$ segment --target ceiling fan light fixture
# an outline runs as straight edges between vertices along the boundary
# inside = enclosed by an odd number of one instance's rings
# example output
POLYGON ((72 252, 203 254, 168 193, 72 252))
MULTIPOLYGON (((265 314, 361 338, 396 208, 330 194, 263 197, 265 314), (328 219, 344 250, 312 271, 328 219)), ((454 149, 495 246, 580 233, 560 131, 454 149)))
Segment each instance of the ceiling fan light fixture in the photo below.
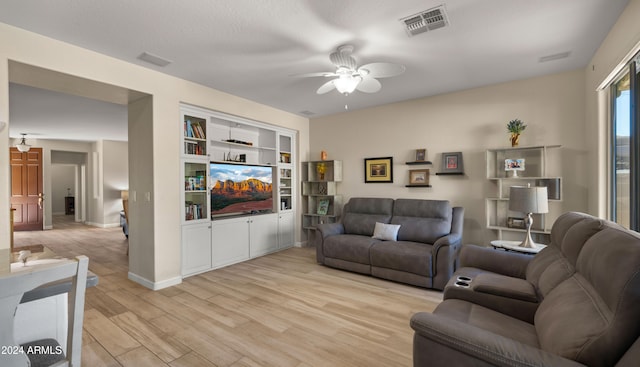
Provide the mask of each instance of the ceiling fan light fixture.
POLYGON ((362 77, 358 76, 348 75, 343 75, 332 81, 335 87, 339 93, 347 95, 353 92, 361 81, 362 81, 362 77))
POLYGON ((31 146, 27 144, 26 143, 25 136, 27 135, 24 133, 22 133, 22 138, 19 144, 16 145, 16 147, 21 153, 27 152, 30 150, 31 146))

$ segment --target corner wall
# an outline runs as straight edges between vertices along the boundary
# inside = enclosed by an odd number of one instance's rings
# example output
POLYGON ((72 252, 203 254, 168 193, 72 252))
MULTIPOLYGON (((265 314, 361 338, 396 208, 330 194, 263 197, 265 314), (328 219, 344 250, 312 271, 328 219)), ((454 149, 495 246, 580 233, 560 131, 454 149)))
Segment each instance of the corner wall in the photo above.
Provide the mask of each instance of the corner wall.
POLYGON ((338 189, 346 201, 351 197, 377 197, 443 199, 465 208, 464 243, 488 244, 496 234, 485 228, 485 197, 488 191, 485 166, 485 153, 486 149, 510 147, 506 126, 509 120, 519 118, 528 125, 520 140, 520 146, 561 144, 562 158, 549 164, 563 177, 564 198, 561 211, 575 210, 587 212, 587 148, 584 142, 584 70, 575 70, 570 72, 501 84, 324 117, 311 119, 311 158, 318 159, 321 150, 327 150, 330 159, 342 160, 344 165, 343 180, 338 189), (431 188, 407 188, 409 167, 403 162, 414 160, 415 149, 427 148, 427 159, 433 161, 430 174, 431 188), (394 184, 364 183, 364 157, 394 157, 394 184), (462 151, 465 170, 465 176, 435 176, 440 167, 441 153, 462 151))

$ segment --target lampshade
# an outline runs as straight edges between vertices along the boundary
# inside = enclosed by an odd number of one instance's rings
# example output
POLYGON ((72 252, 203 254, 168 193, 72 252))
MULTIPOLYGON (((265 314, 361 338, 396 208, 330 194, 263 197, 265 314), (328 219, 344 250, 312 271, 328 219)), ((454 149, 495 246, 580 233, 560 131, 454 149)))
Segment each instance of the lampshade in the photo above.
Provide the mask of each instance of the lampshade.
POLYGON ((339 92, 343 94, 349 94, 353 92, 361 81, 362 81, 362 77, 358 76, 346 75, 342 75, 337 79, 333 80, 334 85, 339 92))
POLYGON ((16 148, 21 152, 27 152, 30 150, 31 146, 27 144, 26 145, 25 136, 27 134, 22 133, 22 138, 20 143, 16 145, 16 148))
POLYGON ((539 214, 548 212, 548 198, 547 187, 537 187, 515 186, 511 186, 510 189, 509 210, 527 213, 539 214))

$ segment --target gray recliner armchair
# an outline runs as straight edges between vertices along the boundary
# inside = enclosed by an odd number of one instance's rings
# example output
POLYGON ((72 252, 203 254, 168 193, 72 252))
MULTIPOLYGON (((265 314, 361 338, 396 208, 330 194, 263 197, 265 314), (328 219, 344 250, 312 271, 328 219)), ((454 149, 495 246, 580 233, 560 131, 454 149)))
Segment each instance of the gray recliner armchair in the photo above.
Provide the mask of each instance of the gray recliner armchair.
POLYGON ((445 300, 431 313, 416 313, 411 320, 411 326, 414 330, 414 366, 629 366, 639 362, 635 359, 640 353, 640 342, 636 341, 640 335, 640 235, 610 222, 579 213, 568 213, 558 218, 552 229, 551 244, 533 258, 495 250, 463 247, 460 260, 462 268, 458 269, 445 289, 445 300), (454 280, 461 276, 469 277, 468 287, 456 287, 454 280))

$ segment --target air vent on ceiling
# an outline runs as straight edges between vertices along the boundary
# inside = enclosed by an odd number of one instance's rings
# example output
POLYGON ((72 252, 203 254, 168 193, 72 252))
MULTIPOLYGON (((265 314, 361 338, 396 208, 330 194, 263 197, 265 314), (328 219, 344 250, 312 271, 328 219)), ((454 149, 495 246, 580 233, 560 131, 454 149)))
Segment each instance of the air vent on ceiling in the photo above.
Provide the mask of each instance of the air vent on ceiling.
POLYGON ((556 53, 558 54, 547 55, 539 58, 539 62, 541 63, 551 61, 562 59, 569 57, 571 53, 570 51, 565 51, 567 52, 556 53))
POLYGON ((162 67, 164 67, 168 65, 173 62, 167 59, 166 59, 154 54, 146 52, 144 52, 138 56, 138 59, 142 60, 155 65, 162 67))
POLYGON ((305 111, 300 111, 300 115, 301 114, 305 116, 309 116, 307 117, 315 115, 315 113, 308 110, 303 110, 305 111))
POLYGON ((410 37, 425 32, 443 28, 449 25, 448 17, 445 11, 444 5, 440 5, 440 6, 400 19, 405 25, 406 32, 410 37))

